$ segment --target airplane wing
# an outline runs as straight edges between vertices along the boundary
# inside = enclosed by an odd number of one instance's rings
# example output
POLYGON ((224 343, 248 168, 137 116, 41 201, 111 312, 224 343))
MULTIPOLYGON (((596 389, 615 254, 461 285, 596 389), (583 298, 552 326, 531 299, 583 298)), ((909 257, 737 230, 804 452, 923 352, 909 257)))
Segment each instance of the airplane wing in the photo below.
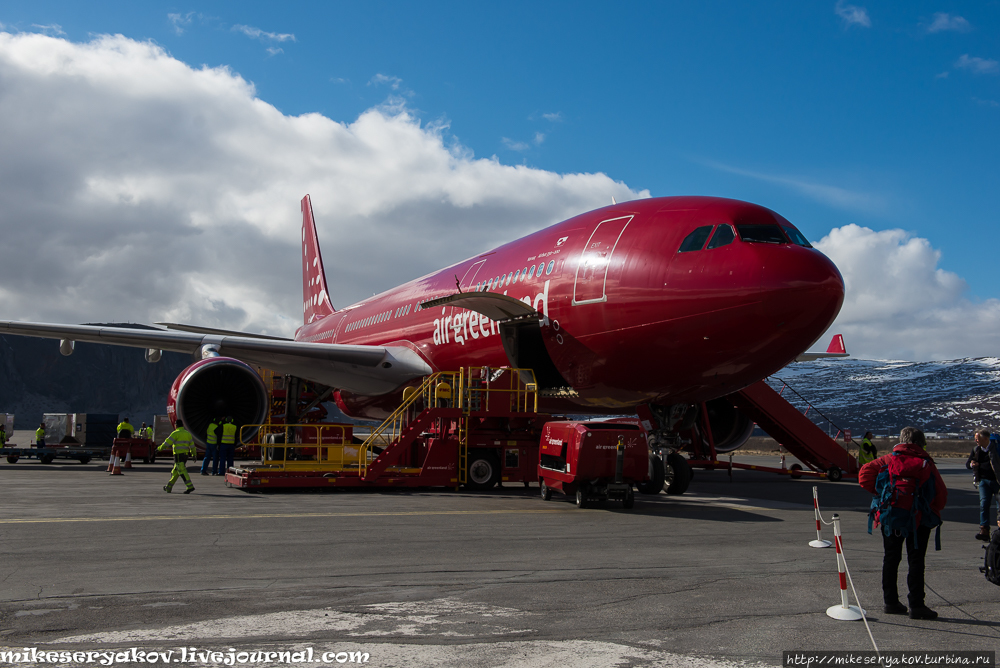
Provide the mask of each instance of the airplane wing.
POLYGON ((291 341, 292 339, 267 335, 204 327, 200 326, 176 323, 157 322, 155 324, 163 326, 170 330, 174 330, 204 334, 245 337, 259 339, 291 341))
POLYGON ((846 350, 842 334, 835 334, 826 352, 805 352, 796 357, 795 361, 812 361, 818 359, 839 358, 848 357, 849 355, 846 350))
POLYGON ((190 332, 79 325, 50 324, 0 320, 0 334, 6 334, 116 345, 191 354, 195 360, 217 356, 230 357, 284 374, 290 374, 315 382, 364 395, 378 395, 390 392, 412 379, 430 374, 432 370, 416 353, 402 346, 374 346, 327 344, 190 332))

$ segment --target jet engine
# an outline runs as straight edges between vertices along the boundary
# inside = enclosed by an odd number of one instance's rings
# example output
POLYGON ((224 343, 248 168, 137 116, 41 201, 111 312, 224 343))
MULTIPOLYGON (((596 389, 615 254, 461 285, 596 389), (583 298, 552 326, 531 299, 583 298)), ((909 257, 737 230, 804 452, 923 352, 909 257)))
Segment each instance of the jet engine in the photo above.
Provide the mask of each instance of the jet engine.
POLYGON ((746 443, 752 434, 754 426, 753 421, 743 414, 725 398, 719 398, 706 402, 707 415, 717 453, 728 453, 736 450, 746 443))
MULTIPOLYGON (((205 444, 207 427, 213 419, 231 417, 237 426, 260 424, 267 419, 269 404, 268 393, 259 374, 244 362, 228 357, 212 357, 197 362, 186 368, 173 383, 169 394, 167 410, 172 423, 179 419, 201 445, 205 444)), ((241 429, 238 435, 244 442, 256 434, 256 429, 241 429)))

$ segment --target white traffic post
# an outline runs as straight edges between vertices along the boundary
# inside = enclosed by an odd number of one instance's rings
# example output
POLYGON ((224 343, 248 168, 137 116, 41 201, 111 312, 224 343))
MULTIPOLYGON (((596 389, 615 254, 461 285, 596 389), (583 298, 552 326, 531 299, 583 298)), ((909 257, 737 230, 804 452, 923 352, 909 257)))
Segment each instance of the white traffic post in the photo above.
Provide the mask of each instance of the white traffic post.
POLYGON ((809 542, 809 547, 820 548, 824 548, 829 547, 833 544, 829 541, 822 539, 821 530, 821 519, 820 512, 818 508, 818 494, 817 487, 813 486, 812 490, 813 494, 814 508, 814 512, 816 527, 817 538, 814 540, 809 542))
POLYGON ((834 514, 832 518, 836 548, 836 552, 839 575, 839 583, 842 602, 827 609, 826 614, 835 619, 847 621, 855 621, 863 618, 863 611, 856 606, 850 606, 848 602, 846 572, 846 562, 843 556, 839 514, 834 514))

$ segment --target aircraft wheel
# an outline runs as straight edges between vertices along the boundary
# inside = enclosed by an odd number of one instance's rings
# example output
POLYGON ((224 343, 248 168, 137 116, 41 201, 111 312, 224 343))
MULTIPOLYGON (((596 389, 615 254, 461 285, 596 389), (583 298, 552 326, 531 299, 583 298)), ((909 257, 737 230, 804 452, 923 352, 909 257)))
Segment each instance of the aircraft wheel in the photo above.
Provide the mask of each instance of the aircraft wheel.
POLYGON ((16 455, 7 455, 6 459, 8 463, 13 464, 17 462, 20 456, 16 455))
POLYGON ((649 481, 641 482, 637 484, 638 491, 643 494, 659 494, 664 487, 665 472, 663 462, 659 457, 652 457, 652 469, 653 467, 652 477, 649 481))
POLYGON ((622 503, 624 509, 632 509, 634 506, 635 498, 634 493, 630 488, 626 494, 624 498, 622 503))
POLYGON ((40 459, 40 463, 47 465, 52 463, 54 459, 54 455, 43 455, 40 459))
POLYGON ((582 488, 579 488, 576 493, 576 506, 579 508, 586 508, 586 499, 584 494, 582 488))
POLYGON ((835 466, 830 468, 827 472, 827 479, 832 482, 838 482, 842 480, 843 476, 843 471, 835 466))
POLYGON ((540 485, 540 490, 541 496, 544 501, 550 501, 552 494, 552 490, 542 481, 540 485))
POLYGON ((690 466, 685 458, 678 453, 670 453, 667 458, 666 474, 664 484, 667 494, 674 495, 680 495, 686 492, 692 478, 692 474, 690 466))
POLYGON ((498 463, 491 454, 480 450, 470 452, 466 487, 473 490, 485 490, 493 488, 499 480, 500 472, 498 463))
POLYGON ((84 465, 85 465, 89 462, 91 458, 89 456, 79 457, 79 462, 84 465))
POLYGON ((801 465, 797 464, 794 464, 789 467, 790 474, 789 472, 790 477, 794 479, 798 479, 802 477, 801 473, 802 469, 801 465))

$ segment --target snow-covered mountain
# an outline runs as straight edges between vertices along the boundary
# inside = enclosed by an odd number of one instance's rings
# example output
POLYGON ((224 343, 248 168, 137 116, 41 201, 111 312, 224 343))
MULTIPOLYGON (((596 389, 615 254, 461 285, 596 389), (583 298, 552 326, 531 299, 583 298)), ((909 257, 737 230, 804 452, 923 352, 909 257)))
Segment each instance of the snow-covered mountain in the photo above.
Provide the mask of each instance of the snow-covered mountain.
POLYGON ((826 430, 826 423, 816 412, 828 416, 839 428, 849 428, 857 437, 868 429, 878 434, 898 432, 901 427, 908 425, 918 426, 926 432, 948 432, 969 436, 977 426, 1000 432, 1000 357, 987 357, 935 362, 919 362, 840 359, 793 363, 767 380, 779 392, 785 384, 792 389, 783 389, 784 397, 804 411, 806 405, 796 392, 813 406, 808 415, 826 430))

